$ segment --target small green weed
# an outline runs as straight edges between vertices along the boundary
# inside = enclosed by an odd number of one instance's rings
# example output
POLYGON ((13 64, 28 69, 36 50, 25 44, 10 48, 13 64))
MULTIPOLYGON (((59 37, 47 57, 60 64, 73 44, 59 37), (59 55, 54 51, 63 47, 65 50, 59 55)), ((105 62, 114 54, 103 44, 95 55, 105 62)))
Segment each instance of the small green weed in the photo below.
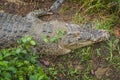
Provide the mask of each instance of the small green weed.
POLYGON ((77 51, 76 51, 78 56, 80 57, 80 63, 83 63, 89 60, 91 56, 91 50, 90 52, 91 47, 89 45, 88 47, 82 48, 77 51))
POLYGON ((49 78, 45 75, 43 71, 39 66, 37 63, 36 58, 37 60, 37 58, 36 54, 31 51, 30 48, 32 46, 36 45, 35 41, 31 39, 33 38, 31 37, 24 37, 26 38, 21 38, 18 42, 19 45, 17 47, 8 49, 2 49, 0 52, 0 80, 29 80, 27 79, 32 80, 49 80, 49 78))
POLYGON ((50 38, 48 38, 44 35, 41 36, 42 40, 47 43, 51 43, 50 42, 54 43, 58 41, 58 39, 59 39, 66 33, 64 31, 58 30, 57 29, 56 35, 53 37, 49 39, 50 38))
POLYGON ((75 24, 80 23, 85 23, 86 19, 86 18, 81 15, 80 13, 76 13, 73 17, 73 23, 77 23, 75 24))
POLYGON ((119 49, 120 51, 118 43, 119 41, 119 39, 112 39, 114 40, 109 40, 108 43, 109 49, 108 47, 109 53, 109 55, 106 59, 110 64, 119 69, 120 69, 120 57, 119 59, 120 55, 119 49))
POLYGON ((101 56, 100 49, 101 51, 100 47, 99 49, 96 49, 96 54, 97 56, 101 56))
POLYGON ((114 15, 110 15, 109 18, 99 19, 98 18, 95 22, 94 20, 94 27, 95 29, 99 29, 110 30, 111 28, 111 27, 116 20, 117 19, 114 15))
POLYGON ((101 23, 100 23, 99 19, 96 23, 95 28, 98 29, 110 30, 111 26, 111 22, 106 20, 102 20, 104 21, 101 23))
POLYGON ((88 63, 87 65, 86 63, 86 67, 85 71, 82 72, 82 76, 83 75, 81 79, 84 80, 95 80, 92 78, 94 77, 90 75, 90 72, 92 65, 88 63))
POLYGON ((46 71, 46 74, 50 76, 52 78, 50 79, 57 80, 58 80, 57 73, 58 75, 58 72, 56 68, 54 67, 56 66, 51 66, 53 67, 49 67, 46 71))

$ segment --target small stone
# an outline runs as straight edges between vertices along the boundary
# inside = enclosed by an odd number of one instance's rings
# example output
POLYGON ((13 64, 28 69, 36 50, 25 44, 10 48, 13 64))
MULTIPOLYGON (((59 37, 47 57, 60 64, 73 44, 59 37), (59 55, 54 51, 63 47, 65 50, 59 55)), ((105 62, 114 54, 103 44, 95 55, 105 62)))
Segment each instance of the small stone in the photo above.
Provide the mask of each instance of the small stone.
POLYGON ((95 76, 99 79, 101 79, 106 73, 109 68, 98 68, 95 72, 95 76))

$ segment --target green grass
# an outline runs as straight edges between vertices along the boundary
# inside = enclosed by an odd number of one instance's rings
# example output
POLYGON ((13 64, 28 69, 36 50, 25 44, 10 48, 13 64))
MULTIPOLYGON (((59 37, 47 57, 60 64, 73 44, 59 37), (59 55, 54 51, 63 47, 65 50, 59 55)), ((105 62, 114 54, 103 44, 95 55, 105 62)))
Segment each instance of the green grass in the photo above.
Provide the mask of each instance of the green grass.
POLYGON ((81 10, 84 11, 86 13, 100 13, 98 12, 106 10, 110 13, 119 13, 120 4, 120 0, 106 0, 108 1, 104 0, 79 0, 81 1, 77 0, 72 0, 72 2, 74 2, 78 4, 81 4, 80 8, 80 12, 81 10))
POLYGON ((112 39, 114 40, 109 40, 107 44, 108 44, 109 48, 108 46, 109 53, 108 57, 106 59, 109 63, 109 64, 118 69, 120 69, 120 57, 119 59, 120 55, 120 52, 119 39, 112 39))
POLYGON ((91 47, 85 47, 87 48, 83 48, 79 50, 72 52, 75 54, 74 55, 73 57, 72 54, 68 55, 65 56, 65 55, 58 58, 62 58, 60 59, 65 61, 58 62, 52 65, 46 70, 45 70, 47 75, 48 75, 50 76, 52 80, 59 80, 60 78, 64 78, 66 80, 78 80, 80 79, 85 80, 90 79, 88 80, 93 80, 93 77, 90 73, 91 68, 92 70, 91 62, 89 61, 91 57, 91 50, 90 52, 91 47), (73 65, 72 62, 74 62, 74 60, 76 61, 77 59, 77 64, 73 65), (76 53, 74 53, 74 52, 78 52, 76 53), (59 76, 62 75, 62 77, 59 76))
MULTIPOLYGON (((91 74, 91 70, 94 69, 93 64, 91 61, 92 60, 94 60, 94 58, 98 59, 100 58, 101 60, 99 61, 103 61, 107 63, 103 65, 106 66, 107 66, 111 68, 112 70, 113 68, 113 67, 119 71, 120 69, 120 49, 118 45, 119 39, 114 39, 112 40, 107 41, 104 43, 102 43, 98 45, 98 48, 95 48, 95 45, 82 48, 75 50, 70 54, 69 55, 59 56, 59 57, 58 61, 57 61, 49 67, 48 68, 46 71, 46 74, 50 77, 51 77, 52 80, 57 80, 63 78, 67 80, 80 80, 78 79, 87 80, 93 80, 96 78, 91 74), (105 48, 105 52, 101 52, 104 50, 105 48), (75 62, 77 63, 74 63, 75 62)), ((104 78, 102 77, 101 80, 105 80, 110 78, 104 78)), ((97 62, 98 64, 98 61, 94 61, 97 62)))
POLYGON ((58 80, 61 78, 63 78, 67 80, 80 80, 78 79, 87 80, 94 80, 94 76, 90 74, 92 73, 91 72, 93 64, 91 63, 93 52, 95 53, 96 53, 97 57, 101 57, 102 60, 106 59, 110 66, 115 68, 119 70, 120 68, 120 49, 118 45, 119 39, 114 39, 106 42, 108 46, 109 47, 105 47, 109 50, 109 53, 106 53, 108 54, 107 57, 105 56, 106 54, 101 54, 102 47, 104 48, 102 49, 106 49, 102 46, 106 46, 104 45, 99 45, 99 48, 93 50, 92 52, 92 48, 95 46, 90 46, 78 49, 79 50, 74 50, 71 54, 62 56, 58 58, 62 58, 59 60, 64 60, 51 65, 48 67, 47 67, 45 71, 46 75, 42 72, 44 71, 37 65, 35 58, 36 59, 35 53, 34 55, 29 49, 31 45, 35 45, 36 43, 31 39, 33 38, 30 37, 26 38, 22 38, 18 41, 19 45, 17 48, 13 48, 8 50, 4 49, 0 52, 3 56, 4 54, 4 58, 0 56, 0 58, 2 61, 0 64, 2 66, 1 68, 2 70, 1 75, 3 79, 4 80, 8 78, 12 79, 12 77, 16 78, 20 80, 26 80, 25 74, 30 74, 27 76, 31 79, 38 80, 38 78, 46 78, 46 79, 43 80, 47 80, 49 79, 45 76, 47 75, 48 76, 53 80, 58 80), (26 57, 28 53, 30 53, 29 57, 25 58, 25 55, 26 57), (77 64, 73 64, 74 63, 77 59, 77 64), (5 61, 9 60, 9 64, 5 61), (15 61, 16 59, 17 63, 14 63, 14 59, 15 61), (2 67, 6 67, 6 69, 2 69, 2 67), (10 74, 9 74, 7 70, 10 70, 10 74), (12 74, 14 74, 14 76, 11 77, 12 74), (19 67, 17 67, 13 66, 15 65, 19 67), (76 67, 75 65, 76 65, 78 66, 76 67), (80 67, 82 68, 77 68, 80 67), (12 53, 12 57, 11 55, 12 53), (13 63, 11 63, 12 61, 13 63), (18 60, 19 59, 21 60, 18 60))
POLYGON ((81 14, 77 12, 73 15, 73 19, 72 22, 77 24, 78 23, 85 23, 86 22, 86 18, 81 14))

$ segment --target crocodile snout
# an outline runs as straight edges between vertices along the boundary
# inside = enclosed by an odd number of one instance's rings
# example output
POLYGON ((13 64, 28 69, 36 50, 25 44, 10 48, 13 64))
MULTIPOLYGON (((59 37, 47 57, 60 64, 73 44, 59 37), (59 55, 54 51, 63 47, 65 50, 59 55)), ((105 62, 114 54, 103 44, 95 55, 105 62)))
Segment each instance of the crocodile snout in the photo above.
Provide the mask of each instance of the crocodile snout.
POLYGON ((99 41, 104 41, 108 39, 109 39, 110 36, 108 31, 106 30, 99 30, 89 29, 85 28, 87 29, 83 28, 85 29, 79 29, 76 31, 71 31, 67 33, 64 37, 62 41, 64 42, 64 47, 70 49, 74 49, 82 47, 93 44, 94 43, 101 42, 99 41))
POLYGON ((92 35, 91 40, 96 42, 103 41, 109 39, 110 36, 108 31, 104 30, 98 30, 98 32, 93 34, 93 37, 92 35))

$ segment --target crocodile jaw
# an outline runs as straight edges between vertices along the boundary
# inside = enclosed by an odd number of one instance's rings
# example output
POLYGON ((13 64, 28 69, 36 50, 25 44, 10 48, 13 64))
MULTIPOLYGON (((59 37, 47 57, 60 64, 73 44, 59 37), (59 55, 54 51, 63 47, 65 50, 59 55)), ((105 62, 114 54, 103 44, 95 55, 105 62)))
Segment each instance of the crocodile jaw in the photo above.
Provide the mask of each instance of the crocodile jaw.
POLYGON ((64 52, 60 55, 64 54, 67 54, 71 52, 71 49, 68 49, 60 45, 59 44, 59 49, 63 51, 64 52))

